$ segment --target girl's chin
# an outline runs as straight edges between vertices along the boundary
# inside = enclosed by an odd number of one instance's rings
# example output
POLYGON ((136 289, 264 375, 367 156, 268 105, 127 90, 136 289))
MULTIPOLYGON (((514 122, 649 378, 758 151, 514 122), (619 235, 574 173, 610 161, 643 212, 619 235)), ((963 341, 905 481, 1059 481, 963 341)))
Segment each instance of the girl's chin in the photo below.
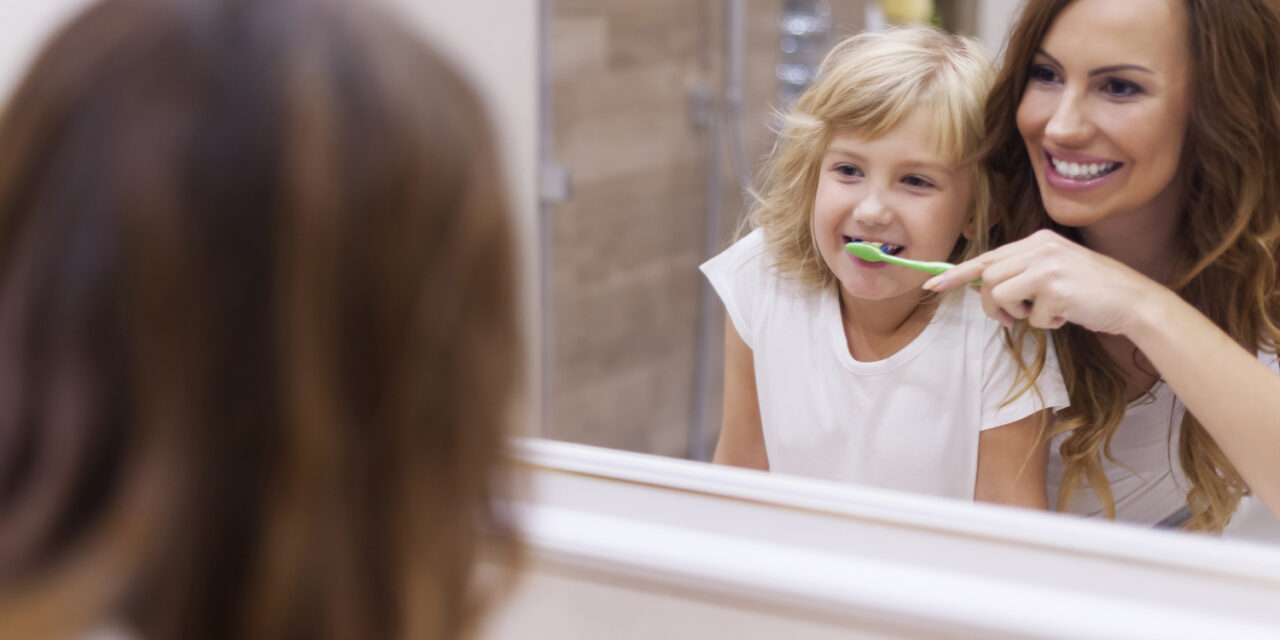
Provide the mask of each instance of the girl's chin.
POLYGON ((863 282, 842 282, 843 293, 847 296, 861 300, 872 301, 884 300, 896 297, 903 293, 901 285, 885 286, 890 283, 874 284, 863 282))

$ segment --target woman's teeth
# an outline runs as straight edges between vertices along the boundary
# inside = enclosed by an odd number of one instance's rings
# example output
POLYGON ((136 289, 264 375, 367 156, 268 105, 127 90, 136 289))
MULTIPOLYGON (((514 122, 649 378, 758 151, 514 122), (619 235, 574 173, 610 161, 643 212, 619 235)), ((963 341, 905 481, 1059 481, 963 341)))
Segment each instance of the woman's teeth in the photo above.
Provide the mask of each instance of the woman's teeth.
POLYGON ((1076 180, 1086 180, 1098 178, 1113 172, 1119 167, 1120 163, 1112 162, 1084 164, 1063 161, 1050 157, 1054 169, 1063 176, 1076 180))

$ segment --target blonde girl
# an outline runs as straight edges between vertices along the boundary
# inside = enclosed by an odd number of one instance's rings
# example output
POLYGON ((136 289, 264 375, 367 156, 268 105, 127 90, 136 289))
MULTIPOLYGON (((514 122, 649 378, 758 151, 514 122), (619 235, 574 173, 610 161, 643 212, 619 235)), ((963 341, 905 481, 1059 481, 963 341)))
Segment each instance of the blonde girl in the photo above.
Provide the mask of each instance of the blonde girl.
POLYGON ((836 47, 825 60, 819 77, 788 114, 768 169, 750 233, 702 267, 727 307, 724 420, 715 462, 950 497, 1043 507, 1046 503, 1041 429, 1051 409, 1065 404, 1065 393, 1041 336, 1012 351, 998 325, 984 317, 977 294, 931 295, 921 289, 924 273, 855 259, 843 249, 852 240, 881 242, 886 252, 918 260, 959 260, 985 248, 987 196, 985 178, 972 161, 983 134, 982 109, 992 70, 977 43, 924 26, 853 36, 836 47))

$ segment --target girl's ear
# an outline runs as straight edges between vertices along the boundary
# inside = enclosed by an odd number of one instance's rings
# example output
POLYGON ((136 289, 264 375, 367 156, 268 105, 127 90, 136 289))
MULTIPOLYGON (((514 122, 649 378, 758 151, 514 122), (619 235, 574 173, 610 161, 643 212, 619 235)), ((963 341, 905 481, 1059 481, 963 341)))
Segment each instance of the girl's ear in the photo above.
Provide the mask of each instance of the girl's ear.
POLYGON ((976 216, 970 213, 968 219, 962 228, 962 236, 968 241, 973 241, 976 236, 976 216))

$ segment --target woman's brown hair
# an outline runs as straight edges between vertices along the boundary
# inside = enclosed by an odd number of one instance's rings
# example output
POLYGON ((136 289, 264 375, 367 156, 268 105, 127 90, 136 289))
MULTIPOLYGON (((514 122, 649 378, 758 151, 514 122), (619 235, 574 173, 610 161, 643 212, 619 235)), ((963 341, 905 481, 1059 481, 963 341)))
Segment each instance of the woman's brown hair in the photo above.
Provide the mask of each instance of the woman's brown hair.
MULTIPOLYGON (((1269 0, 1185 0, 1190 38, 1192 102, 1183 157, 1180 265, 1171 287, 1249 351, 1275 350, 1280 341, 1280 294, 1277 290, 1277 256, 1280 251, 1280 192, 1275 181, 1280 172, 1280 8, 1269 0)), ((992 133, 983 152, 993 184, 998 244, 1024 238, 1040 228, 1049 228, 1080 242, 1078 231, 1054 223, 1046 213, 1023 141, 1016 126, 1016 115, 1033 59, 1053 21, 1072 0, 1028 0, 1012 30, 999 76, 988 103, 987 130, 992 133)), ((1111 457, 1110 444, 1126 412, 1125 377, 1094 334, 1072 324, 1056 332, 1055 343, 1072 406, 1061 414, 1057 432, 1070 432, 1060 447, 1066 470, 1059 489, 1059 509, 1065 509, 1075 488, 1086 482, 1098 496, 1107 516, 1114 517, 1114 499, 1102 468, 1102 456, 1111 457)), ((1193 530, 1221 531, 1248 490, 1240 475, 1196 418, 1188 412, 1182 421, 1178 456, 1190 485, 1187 500, 1193 515, 1184 527, 1193 530)))
POLYGON ((494 468, 521 371, 509 216, 486 118, 475 94, 456 72, 375 5, 347 0, 104 0, 63 28, 40 55, 0 121, 0 483, 0 636, 59 636, 112 618, 150 638, 448 638, 466 632, 481 604, 472 571, 479 546, 517 552, 511 525, 494 500, 504 485, 494 468))

